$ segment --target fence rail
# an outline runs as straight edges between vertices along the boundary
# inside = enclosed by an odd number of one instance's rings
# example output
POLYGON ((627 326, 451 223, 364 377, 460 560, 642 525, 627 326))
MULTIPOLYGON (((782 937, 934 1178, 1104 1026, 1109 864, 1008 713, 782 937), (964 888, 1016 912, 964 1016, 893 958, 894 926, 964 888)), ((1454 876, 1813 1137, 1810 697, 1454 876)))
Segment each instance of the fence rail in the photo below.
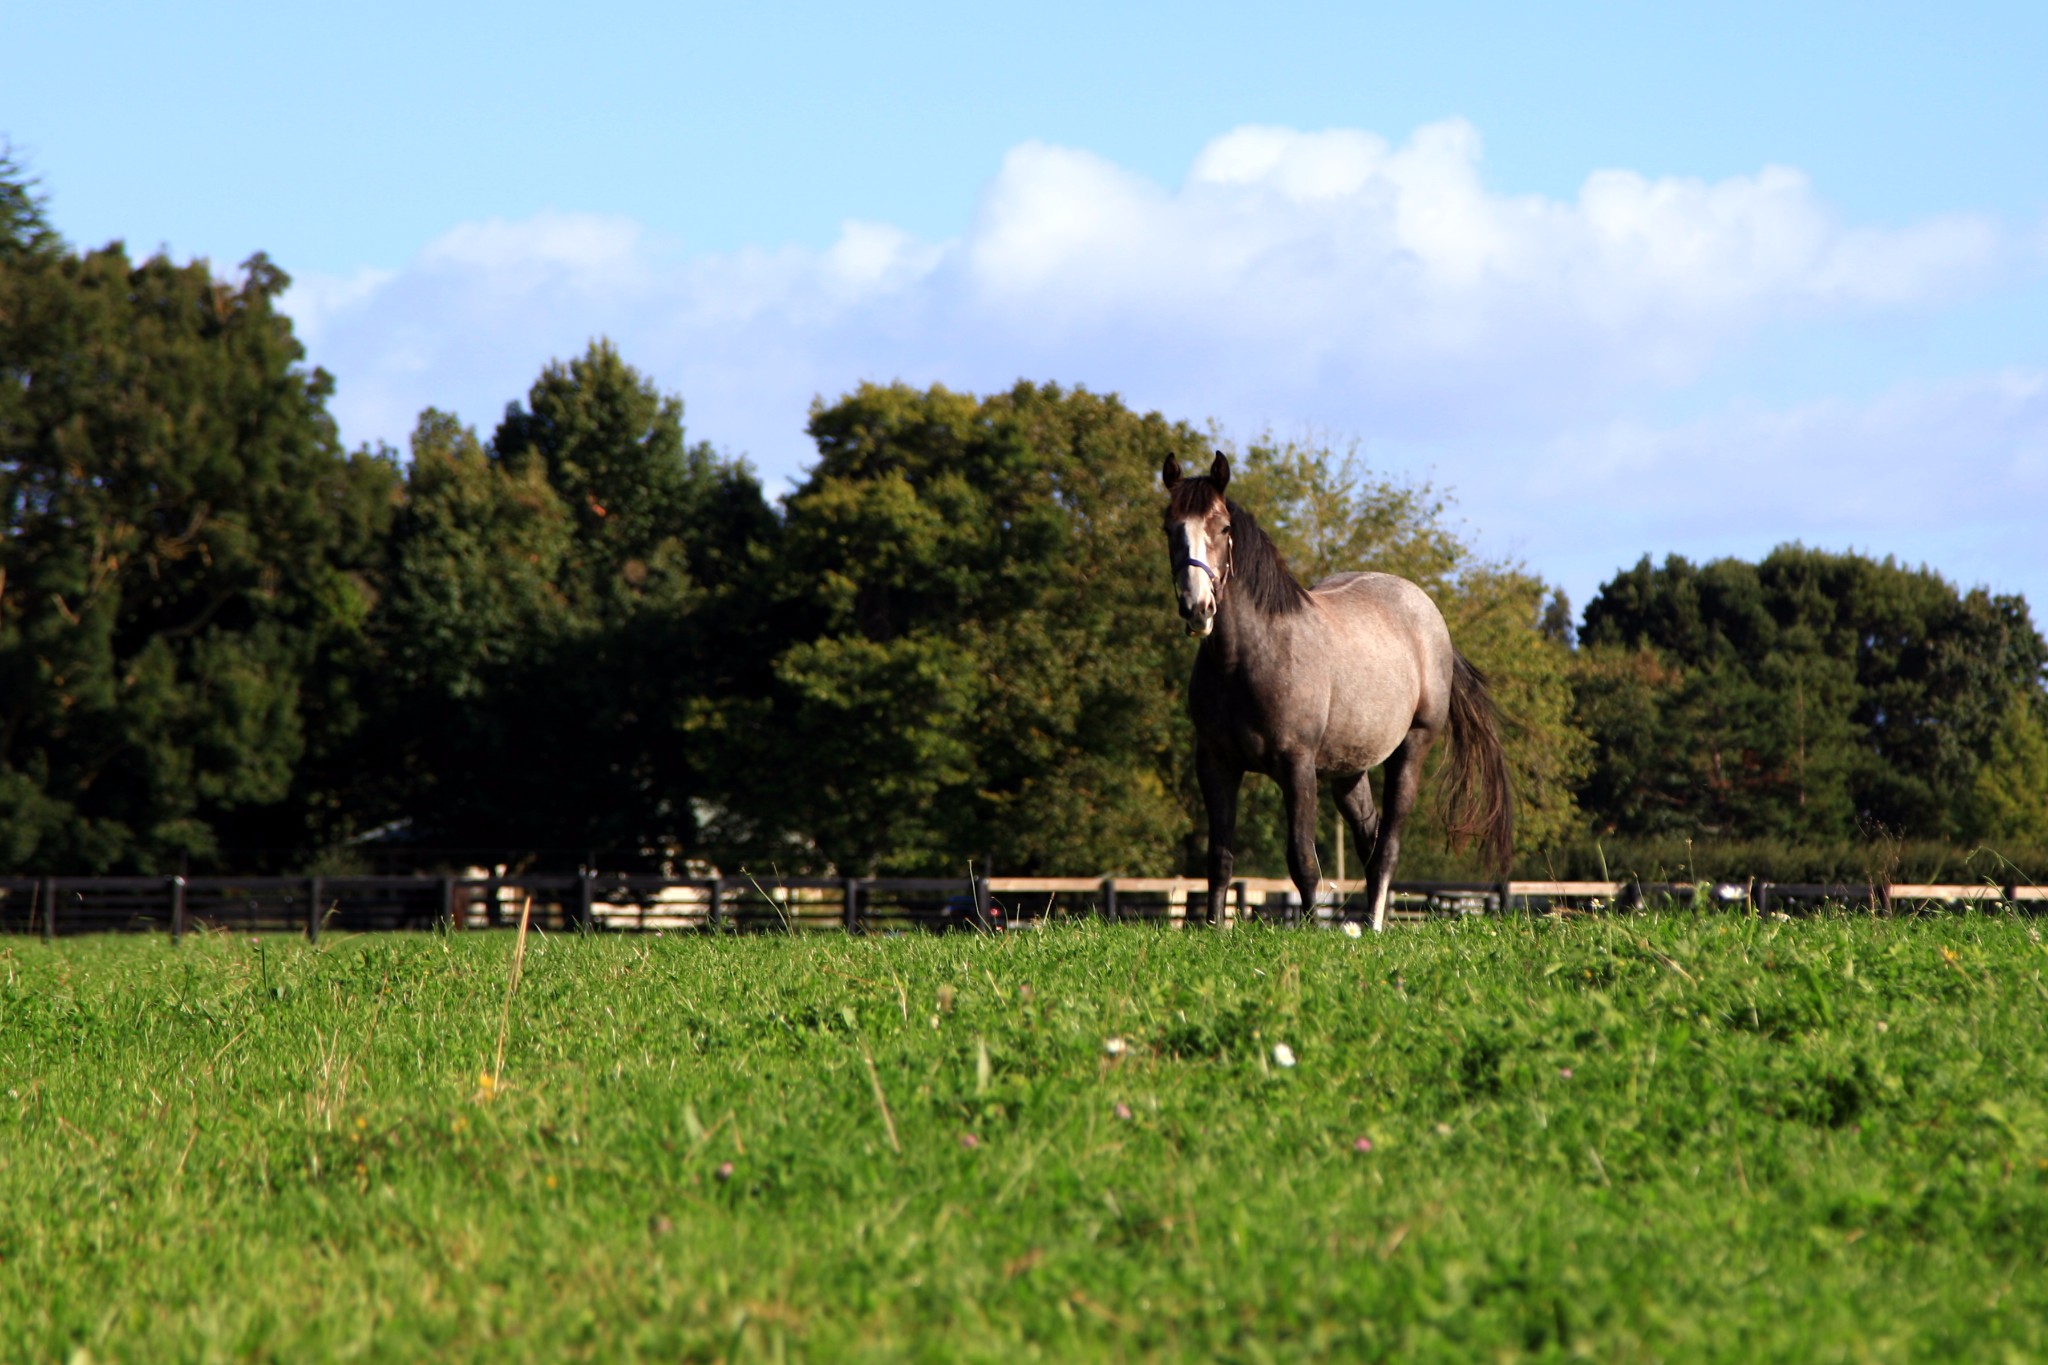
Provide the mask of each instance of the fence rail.
MULTIPOLYGON (((997 919, 1020 927, 1075 916, 1176 923, 1202 907, 1208 883, 1201 878, 800 878, 519 875, 513 876, 90 877, 0 878, 0 933, 64 935, 98 932, 291 931, 316 939, 325 930, 486 929, 515 924, 523 904, 543 929, 634 932, 812 930, 869 932, 985 926, 997 919)), ((2008 906, 2024 912, 2048 911, 2048 887, 2024 884, 1703 883, 1513 880, 1504 882, 1396 882, 1388 917, 1397 921, 1521 911, 1541 913, 1678 904, 1787 915, 1835 903, 1891 913, 1934 905, 2008 906)), ((1225 908, 1229 919, 1327 923, 1366 918, 1363 880, 1325 881, 1315 906, 1304 908, 1289 880, 1243 877, 1232 881, 1225 908)))

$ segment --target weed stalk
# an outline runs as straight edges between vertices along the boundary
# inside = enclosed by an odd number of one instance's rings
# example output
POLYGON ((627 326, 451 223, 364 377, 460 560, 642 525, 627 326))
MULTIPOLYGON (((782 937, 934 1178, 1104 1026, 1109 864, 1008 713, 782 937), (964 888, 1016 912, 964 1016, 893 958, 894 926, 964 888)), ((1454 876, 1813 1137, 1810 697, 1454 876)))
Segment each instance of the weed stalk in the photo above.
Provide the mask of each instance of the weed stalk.
POLYGON ((504 1051, 508 1033, 511 1004, 523 971, 523 956, 530 919, 532 898, 529 892, 523 899, 513 957, 509 972, 496 1043, 490 1090, 494 1097, 500 1087, 504 1051))

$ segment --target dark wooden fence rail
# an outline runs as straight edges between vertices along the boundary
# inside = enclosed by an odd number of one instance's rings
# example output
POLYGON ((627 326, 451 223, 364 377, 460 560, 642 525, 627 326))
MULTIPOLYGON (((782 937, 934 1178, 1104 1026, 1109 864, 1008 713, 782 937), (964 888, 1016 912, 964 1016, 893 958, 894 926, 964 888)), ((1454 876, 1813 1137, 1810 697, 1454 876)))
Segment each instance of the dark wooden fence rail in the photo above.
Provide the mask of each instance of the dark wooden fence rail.
MULTIPOLYGON (((1207 883, 1191 878, 800 878, 525 875, 518 876, 96 877, 0 878, 0 933, 56 935, 124 931, 302 932, 314 940, 325 930, 472 929, 515 925, 523 905, 542 931, 890 931, 977 927, 1000 919, 1020 927, 1066 916, 1182 923, 1190 903, 1200 908, 1207 883)), ((1513 881, 1396 883, 1390 919, 1412 921, 1434 916, 1589 911, 1659 905, 1787 914, 1840 904, 1888 914, 1941 904, 2048 910, 2048 886, 1977 884, 1682 883, 1513 881)), ((1306 915, 1290 882, 1247 877, 1233 882, 1227 904, 1231 918, 1329 922, 1365 918, 1362 881, 1326 882, 1324 900, 1306 915)))

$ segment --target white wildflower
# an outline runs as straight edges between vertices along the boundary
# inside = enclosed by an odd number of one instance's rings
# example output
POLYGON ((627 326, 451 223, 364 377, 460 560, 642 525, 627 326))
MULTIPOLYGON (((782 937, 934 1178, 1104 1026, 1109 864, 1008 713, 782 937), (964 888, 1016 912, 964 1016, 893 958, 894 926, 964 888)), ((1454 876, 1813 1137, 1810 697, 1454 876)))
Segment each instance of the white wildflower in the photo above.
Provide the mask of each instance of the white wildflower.
POLYGON ((1106 1040, 1104 1044, 1104 1052, 1111 1057, 1120 1057, 1127 1051, 1127 1043, 1120 1037, 1113 1037, 1106 1040))
POLYGON ((1283 1068, 1293 1068, 1296 1063, 1295 1055, 1287 1043, 1277 1043, 1273 1046, 1272 1054, 1275 1064, 1283 1068))

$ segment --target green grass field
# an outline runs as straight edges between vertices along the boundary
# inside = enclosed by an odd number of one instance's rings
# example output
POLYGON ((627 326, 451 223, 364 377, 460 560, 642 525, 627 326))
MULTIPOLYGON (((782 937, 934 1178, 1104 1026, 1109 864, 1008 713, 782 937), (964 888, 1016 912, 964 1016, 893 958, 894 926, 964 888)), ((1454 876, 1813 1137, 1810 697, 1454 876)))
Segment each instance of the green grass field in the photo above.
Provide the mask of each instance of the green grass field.
POLYGON ((501 1088, 488 1092, 512 936, 143 939, 0 942, 0 1357, 25 1360, 592 1359, 1213 1359, 1992 1360, 2048 1358, 2048 957, 2032 924, 2000 917, 1775 922, 1674 916, 1439 924, 1367 938, 1253 927, 1217 934, 1078 924, 1002 938, 536 938, 513 1006, 501 1088))

